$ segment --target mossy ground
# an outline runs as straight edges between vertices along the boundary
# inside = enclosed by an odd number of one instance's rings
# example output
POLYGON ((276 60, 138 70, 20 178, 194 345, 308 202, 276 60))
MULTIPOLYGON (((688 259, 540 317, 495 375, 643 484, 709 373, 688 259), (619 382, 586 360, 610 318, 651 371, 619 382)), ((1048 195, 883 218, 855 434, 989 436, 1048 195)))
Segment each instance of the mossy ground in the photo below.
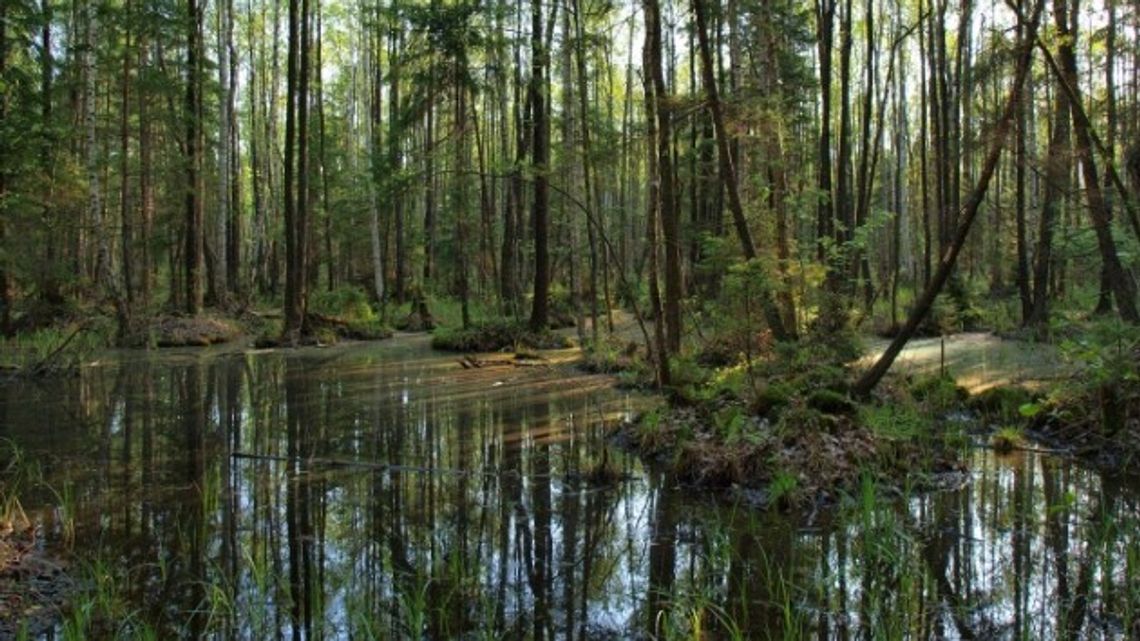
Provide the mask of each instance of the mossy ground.
POLYGON ((548 330, 534 332, 524 324, 503 320, 497 320, 465 328, 440 327, 435 330, 432 337, 432 348, 440 350, 462 352, 487 352, 507 350, 528 349, 562 349, 570 346, 570 339, 548 330))
POLYGON ((888 485, 917 487, 938 485, 936 476, 960 471, 965 438, 960 429, 935 418, 961 405, 961 396, 953 385, 919 382, 917 396, 909 385, 898 385, 873 402, 859 405, 841 392, 824 388, 808 391, 769 380, 750 401, 724 394, 716 400, 668 406, 622 428, 617 440, 657 464, 663 465, 682 482, 696 487, 741 491, 764 505, 788 509, 834 504, 842 494, 851 492, 868 475, 888 485), (930 387, 944 388, 931 395, 930 387))

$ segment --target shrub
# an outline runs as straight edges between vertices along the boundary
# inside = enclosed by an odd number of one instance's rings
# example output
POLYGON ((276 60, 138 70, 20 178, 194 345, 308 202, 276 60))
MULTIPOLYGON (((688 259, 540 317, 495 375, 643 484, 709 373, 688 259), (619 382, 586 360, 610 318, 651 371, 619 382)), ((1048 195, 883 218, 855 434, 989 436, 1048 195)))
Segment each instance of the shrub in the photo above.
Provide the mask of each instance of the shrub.
POLYGON ((315 313, 344 320, 359 321, 371 321, 376 319, 376 314, 371 305, 368 294, 360 286, 341 286, 331 291, 321 290, 314 292, 310 301, 310 310, 315 313))

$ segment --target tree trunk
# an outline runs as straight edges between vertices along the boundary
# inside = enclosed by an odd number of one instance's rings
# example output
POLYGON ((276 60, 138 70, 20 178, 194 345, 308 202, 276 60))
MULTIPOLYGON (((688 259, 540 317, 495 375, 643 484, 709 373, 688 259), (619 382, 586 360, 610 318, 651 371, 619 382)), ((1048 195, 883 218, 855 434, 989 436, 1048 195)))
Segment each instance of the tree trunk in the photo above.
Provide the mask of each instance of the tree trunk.
POLYGON ((815 12, 817 27, 817 41, 819 61, 820 93, 820 130, 816 160, 817 186, 819 202, 817 210, 817 259, 826 261, 829 243, 834 233, 835 199, 832 190, 831 132, 831 98, 832 46, 834 21, 838 0, 815 0, 815 12))
POLYGON ((232 28, 228 10, 228 0, 218 0, 216 4, 217 20, 218 122, 217 157, 217 199, 214 220, 214 266, 212 284, 216 304, 223 305, 228 301, 228 228, 230 221, 231 196, 230 147, 232 114, 230 95, 230 49, 227 42, 232 38, 232 28))
MULTIPOLYGON (((1029 134, 1028 111, 1028 100, 1029 92, 1022 88, 1023 93, 1017 108, 1015 151, 1015 211, 1017 266, 1017 283, 1021 308, 1022 324, 1028 324, 1032 315, 1033 301, 1031 288, 1027 231, 1027 191, 1026 172, 1028 159, 1027 146, 1027 138, 1029 134)), ((1026 42, 1025 23, 1018 23, 1018 42, 1022 44, 1026 42)), ((1022 9, 1022 0, 1018 0, 1018 9, 1022 9)))
POLYGON ((656 101, 658 168, 656 176, 659 192, 659 205, 658 212, 663 237, 665 290, 663 303, 667 353, 671 355, 679 353, 682 335, 681 312, 680 308, 682 295, 681 246, 679 215, 677 208, 673 156, 673 114, 662 65, 662 31, 660 11, 658 0, 645 0, 646 36, 649 42, 649 57, 646 71, 654 85, 654 96, 656 101))
MULTIPOLYGON (((1048 146, 1045 174, 1045 191, 1041 209, 1038 238, 1033 274, 1032 312, 1026 323, 1039 327, 1047 323, 1049 314, 1049 287, 1052 258, 1052 242, 1055 226, 1060 218, 1062 202, 1068 190, 1069 165, 1069 103, 1066 93, 1058 86, 1054 96, 1052 131, 1048 146)), ((1054 2, 1054 20, 1063 29, 1069 20, 1064 2, 1054 2)))
POLYGON ((572 0, 574 11, 574 34, 578 81, 577 94, 581 129, 584 187, 584 202, 590 253, 590 293, 591 337, 595 346, 598 344, 598 243, 594 226, 589 222, 595 219, 597 200, 595 178, 593 172, 592 151, 590 133, 588 84, 584 29, 582 23, 582 9, 580 0, 572 0))
MULTIPOLYGON (((0 333, 6 336, 10 335, 12 328, 12 284, 8 256, 0 256, 0 333)), ((0 247, 4 247, 7 240, 6 222, 9 218, 7 193, 10 170, 7 163, 0 162, 0 247)), ((0 77, 5 77, 8 65, 8 34, 7 30, 9 5, 5 3, 0 3, 0 77)), ((9 94, 5 92, 0 95, 0 123, 5 122, 9 111, 9 94)), ((0 151, 7 152, 10 144, 9 140, 0 140, 0 151)))
POLYGON ((185 100, 186 141, 184 146, 185 150, 186 177, 184 250, 185 310, 191 315, 200 313, 203 306, 204 233, 202 157, 203 137, 202 126, 203 104, 203 10, 196 0, 187 0, 187 65, 188 73, 185 100))
MULTIPOLYGON (((122 294, 124 300, 120 308, 127 312, 134 301, 135 293, 133 281, 133 253, 134 249, 132 212, 129 175, 130 128, 129 123, 130 108, 131 64, 132 47, 130 26, 132 17, 132 3, 128 0, 123 7, 126 17, 124 35, 120 103, 120 167, 120 234, 123 289, 122 294)), ((130 319, 120 318, 121 325, 130 319)), ((119 331, 124 332, 129 328, 121 326, 119 331)))
MULTIPOLYGON (((150 118, 149 101, 146 92, 138 91, 139 183, 140 213, 140 239, 138 257, 138 301, 144 309, 149 307, 151 303, 155 284, 155 267, 152 249, 156 206, 155 193, 152 171, 153 153, 152 128, 150 118)), ((149 64, 148 57, 149 43, 141 37, 138 45, 139 69, 146 69, 149 64)))
MULTIPOLYGON (((398 0, 391 4, 392 24, 389 33, 390 48, 389 61, 389 137, 388 141, 390 169, 394 177, 399 177, 403 170, 403 117, 401 113, 400 74, 400 63, 403 41, 401 35, 401 20, 398 0)), ((393 297, 398 304, 406 300, 407 262, 405 234, 404 206, 402 189, 397 189, 391 194, 394 228, 394 268, 393 297)))
MULTIPOLYGON (((660 184, 658 163, 659 158, 656 146, 658 120, 656 114, 655 84, 648 73, 643 73, 646 117, 646 150, 648 183, 646 203, 646 241, 648 257, 648 271, 649 301, 654 328, 654 338, 653 345, 646 344, 646 348, 655 366, 655 373, 658 386, 670 385, 670 372, 664 326, 659 280, 658 212, 661 200, 659 193, 660 184)), ((643 48, 643 70, 652 68, 653 52, 650 37, 646 36, 643 48)), ((646 0, 647 4, 655 0, 646 0)))
POLYGON ((543 330, 548 324, 548 306, 550 267, 548 240, 549 226, 549 188, 548 181, 549 131, 546 104, 546 87, 545 72, 547 62, 543 36, 542 5, 541 0, 533 0, 531 37, 532 51, 532 72, 529 91, 534 135, 533 146, 534 195, 533 218, 535 245, 535 260, 532 309, 529 324, 533 331, 543 330))
POLYGON ((244 295, 245 291, 242 275, 243 267, 241 247, 243 242, 241 183, 241 162, 239 152, 240 129, 235 107, 238 89, 238 56, 234 45, 233 32, 233 0, 220 0, 225 4, 226 26, 225 46, 229 65, 226 112, 227 110, 229 126, 226 136, 228 166, 220 168, 229 175, 227 180, 230 186, 228 197, 230 202, 226 241, 226 290, 231 294, 244 295))
POLYGON ((368 184, 369 204, 369 234, 371 246, 371 253, 373 292, 378 303, 383 304, 386 299, 384 264, 384 246, 382 239, 380 217, 380 160, 382 121, 382 74, 380 62, 380 50, 379 35, 374 35, 370 41, 369 53, 370 75, 369 73, 370 91, 369 114, 370 168, 368 184))
POLYGON ((434 60, 429 53, 428 68, 428 79, 424 151, 425 156, 424 229, 424 249, 423 286, 426 290, 434 276, 435 239, 435 173, 434 169, 435 89, 435 69, 434 60))

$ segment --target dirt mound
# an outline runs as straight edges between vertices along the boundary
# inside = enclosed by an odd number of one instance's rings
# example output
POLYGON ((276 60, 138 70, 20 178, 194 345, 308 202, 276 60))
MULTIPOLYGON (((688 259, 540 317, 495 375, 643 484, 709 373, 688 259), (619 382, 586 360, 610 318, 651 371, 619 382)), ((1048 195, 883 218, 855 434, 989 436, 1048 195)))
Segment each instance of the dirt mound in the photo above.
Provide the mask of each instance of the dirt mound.
POLYGON ((208 316, 181 317, 177 316, 156 317, 149 325, 147 330, 151 341, 159 347, 207 346, 227 342, 234 339, 241 334, 240 328, 230 321, 208 316))

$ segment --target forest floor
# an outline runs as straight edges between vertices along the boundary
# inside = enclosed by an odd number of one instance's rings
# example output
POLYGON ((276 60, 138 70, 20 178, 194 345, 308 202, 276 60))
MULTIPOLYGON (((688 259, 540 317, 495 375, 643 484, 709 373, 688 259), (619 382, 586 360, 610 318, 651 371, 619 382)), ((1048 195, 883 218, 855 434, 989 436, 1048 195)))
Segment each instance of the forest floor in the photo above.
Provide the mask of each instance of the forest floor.
POLYGON ((872 402, 856 403, 845 392, 852 372, 871 365, 890 344, 886 339, 862 337, 862 357, 850 362, 806 343, 793 350, 780 349, 742 374, 742 367, 715 368, 703 383, 675 389, 672 405, 624 429, 618 438, 623 445, 672 470, 681 481, 698 487, 728 489, 764 506, 803 510, 833 503, 868 473, 887 485, 937 488, 964 478, 963 447, 979 439, 994 441, 1000 430, 1018 431, 1014 446, 1021 446, 1020 433, 1030 429, 1029 414, 1072 378, 1072 366, 1066 364, 1056 346, 1001 337, 981 332, 912 340, 901 353, 872 402))

